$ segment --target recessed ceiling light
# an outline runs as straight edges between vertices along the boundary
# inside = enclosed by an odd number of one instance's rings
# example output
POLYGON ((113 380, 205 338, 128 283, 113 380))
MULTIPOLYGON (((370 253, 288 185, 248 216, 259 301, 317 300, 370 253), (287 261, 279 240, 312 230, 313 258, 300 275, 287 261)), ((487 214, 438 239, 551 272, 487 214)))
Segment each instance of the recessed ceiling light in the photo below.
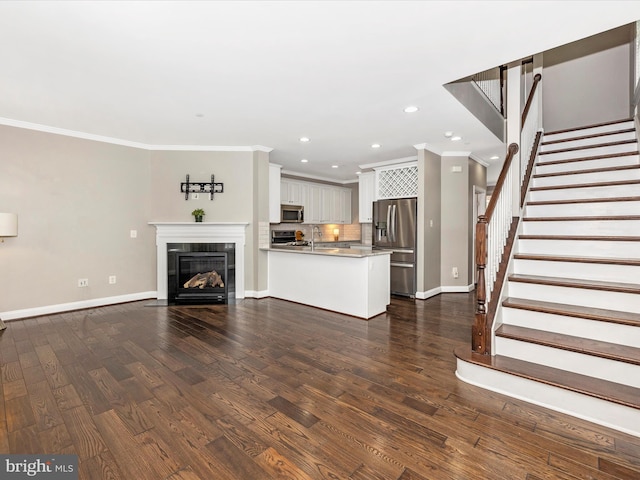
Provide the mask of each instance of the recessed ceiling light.
POLYGON ((301 142, 308 142, 311 140, 307 137, 300 137, 299 140, 301 142))
POLYGON ((495 155, 491 157, 490 156, 490 160, 498 160, 499 158, 499 156, 495 155))
POLYGON ((331 169, 332 168, 334 168, 334 169, 338 168, 338 165, 332 165, 331 169))
POLYGON ((382 146, 379 144, 375 143, 371 145, 371 148, 379 148, 382 146))
POLYGON ((308 160, 306 159, 301 159, 301 163, 308 163, 308 160))
POLYGON ((460 136, 454 136, 449 139, 452 141, 459 141, 463 138, 460 136))
POLYGON ((363 172, 360 171, 356 171, 356 175, 359 175, 363 172))
POLYGON ((453 136, 453 132, 449 131, 448 131, 444 133, 444 136, 448 138, 449 138, 453 136))
POLYGON ((407 113, 413 113, 418 111, 419 110, 418 107, 414 106, 409 106, 405 108, 404 107, 404 112, 407 113))

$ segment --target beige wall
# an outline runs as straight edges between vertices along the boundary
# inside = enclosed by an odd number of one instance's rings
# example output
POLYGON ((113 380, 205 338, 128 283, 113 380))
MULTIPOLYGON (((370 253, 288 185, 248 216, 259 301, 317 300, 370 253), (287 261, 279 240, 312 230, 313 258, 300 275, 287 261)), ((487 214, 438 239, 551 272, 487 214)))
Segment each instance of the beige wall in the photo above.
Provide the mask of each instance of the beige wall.
POLYGON ((468 212, 470 204, 468 156, 452 156, 444 155, 442 159, 441 179, 442 185, 442 227, 441 266, 441 286, 465 286, 469 284, 468 277, 469 255, 470 247, 468 234, 469 234, 468 212), (458 270, 458 278, 453 277, 452 270, 455 266, 458 270), (460 172, 453 172, 454 167, 459 168, 460 172))
POLYGON ((441 204, 441 159, 439 155, 421 148, 418 152, 418 168, 419 190, 418 197, 425 200, 418 203, 418 260, 422 259, 417 265, 417 292, 426 292, 440 287, 441 253, 441 217, 442 211, 441 204))
POLYGON ((631 89, 630 58, 630 31, 626 26, 545 52, 543 58, 543 124, 546 131, 551 131, 630 117, 631 89))
POLYGON ((0 313, 156 291, 156 262, 155 229, 149 221, 192 221, 191 210, 200 207, 206 210, 205 221, 248 222, 245 252, 245 288, 250 291, 266 286, 266 259, 258 258, 256 221, 268 221, 268 154, 263 152, 203 152, 153 151, 5 126, 0 126, 0 212, 16 212, 19 217, 19 236, 0 243, 0 313), (224 182, 224 193, 216 194, 212 202, 207 195, 186 202, 179 188, 188 172, 192 181, 209 181, 212 173, 216 182, 224 182), (76 281, 81 278, 89 278, 89 287, 79 288, 76 281), (117 284, 110 285, 107 278, 116 274, 117 284), (137 239, 130 238, 130 230, 137 230, 137 239))
POLYGON ((0 312, 27 309, 155 290, 155 236, 147 224, 150 217, 150 170, 148 152, 133 148, 4 126, 0 126, 0 211, 18 213, 19 235, 0 244, 0 312), (78 278, 89 278, 89 287, 78 288, 78 278), (107 284, 110 274, 118 276, 116 285, 107 284), (136 239, 129 238, 132 228, 139 233, 136 239))

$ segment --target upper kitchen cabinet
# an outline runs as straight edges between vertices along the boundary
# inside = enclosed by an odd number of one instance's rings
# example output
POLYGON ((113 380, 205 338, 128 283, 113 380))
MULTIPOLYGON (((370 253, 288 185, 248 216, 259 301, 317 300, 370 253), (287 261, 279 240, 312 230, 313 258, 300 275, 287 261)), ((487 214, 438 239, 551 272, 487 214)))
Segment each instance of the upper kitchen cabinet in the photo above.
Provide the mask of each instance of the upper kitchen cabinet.
POLYGON ((300 205, 304 206, 304 223, 311 224, 351 224, 351 189, 347 188, 312 182, 297 181, 283 178, 281 182, 281 194, 280 198, 282 204, 300 205))
POLYGON ((376 200, 375 195, 375 172, 366 172, 359 175, 359 221, 362 223, 371 223, 373 218, 372 206, 374 201, 376 200))
POLYGON ((320 223, 327 224, 351 224, 351 189, 340 187, 325 186, 321 188, 321 216, 320 223))
POLYGON ((281 204, 296 205, 304 205, 306 194, 306 185, 304 182, 294 181, 286 179, 281 179, 281 190, 280 194, 281 204))

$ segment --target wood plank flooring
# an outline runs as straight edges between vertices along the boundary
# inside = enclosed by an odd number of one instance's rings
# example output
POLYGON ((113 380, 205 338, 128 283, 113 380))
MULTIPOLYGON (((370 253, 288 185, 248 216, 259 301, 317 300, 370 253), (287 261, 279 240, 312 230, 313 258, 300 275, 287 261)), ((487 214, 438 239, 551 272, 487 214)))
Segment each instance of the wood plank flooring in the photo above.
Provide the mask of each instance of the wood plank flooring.
POLYGON ((7 453, 78 454, 81 479, 187 479, 352 479, 356 480, 493 479, 640 479, 640 439, 465 384, 455 378, 454 348, 469 344, 474 305, 473 294, 443 294, 425 301, 394 298, 386 313, 367 321, 274 299, 243 299, 232 305, 151 307, 139 302, 14 321, 0 336, 0 451, 7 453))

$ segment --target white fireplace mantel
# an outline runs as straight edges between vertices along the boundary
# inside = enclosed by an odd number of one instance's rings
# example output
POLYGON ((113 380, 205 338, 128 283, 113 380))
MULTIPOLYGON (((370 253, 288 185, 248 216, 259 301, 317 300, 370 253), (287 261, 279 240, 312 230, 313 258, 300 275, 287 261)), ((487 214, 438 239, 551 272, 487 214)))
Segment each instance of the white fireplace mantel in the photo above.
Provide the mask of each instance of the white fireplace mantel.
POLYGON ((168 299, 168 280, 167 247, 168 243, 235 243, 235 266, 236 298, 244 298, 245 294, 244 277, 244 251, 247 223, 229 222, 148 222, 156 227, 157 265, 157 299, 162 300, 168 299))

